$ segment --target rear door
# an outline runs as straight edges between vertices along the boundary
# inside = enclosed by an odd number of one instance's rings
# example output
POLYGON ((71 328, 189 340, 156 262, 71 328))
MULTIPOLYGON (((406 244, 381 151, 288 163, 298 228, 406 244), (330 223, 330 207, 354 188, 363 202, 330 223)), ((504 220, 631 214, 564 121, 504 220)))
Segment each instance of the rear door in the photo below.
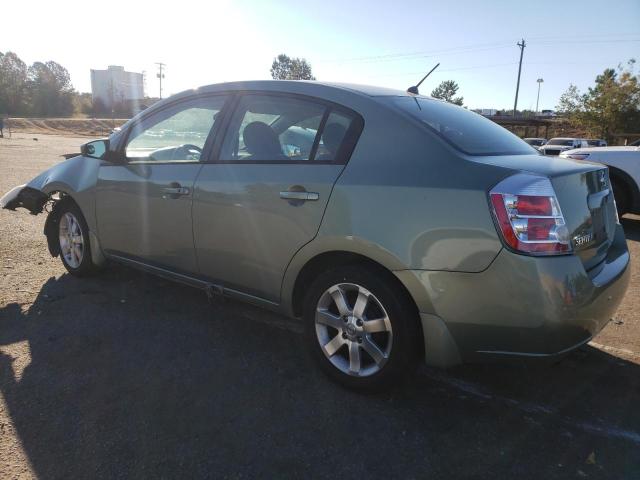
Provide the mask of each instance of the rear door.
POLYGON ((306 97, 266 93, 246 93, 238 97, 236 106, 213 162, 203 166, 195 186, 193 212, 196 252, 201 273, 215 283, 274 302, 279 302, 280 287, 285 270, 293 254, 316 235, 333 186, 352 152, 363 125, 361 117, 341 107, 306 97))
POLYGON ((122 162, 100 166, 97 185, 96 208, 99 235, 102 247, 107 253, 184 273, 197 273, 194 247, 191 212, 194 182, 202 166, 201 159, 210 150, 219 114, 226 100, 225 96, 195 97, 172 105, 142 119, 131 127, 120 153, 122 162))

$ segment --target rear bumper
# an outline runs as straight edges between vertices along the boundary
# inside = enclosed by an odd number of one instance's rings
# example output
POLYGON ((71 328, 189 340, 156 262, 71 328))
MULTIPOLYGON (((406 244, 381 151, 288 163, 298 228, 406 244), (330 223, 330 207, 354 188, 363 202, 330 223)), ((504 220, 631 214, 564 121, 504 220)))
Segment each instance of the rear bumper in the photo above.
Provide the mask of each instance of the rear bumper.
MULTIPOLYGON (((418 304, 421 308, 429 302, 429 315, 442 320, 442 326, 436 336, 440 338, 447 337, 447 358, 455 359, 456 355, 451 353, 452 348, 457 348, 457 356, 463 362, 512 357, 543 358, 561 355, 589 341, 606 325, 622 300, 629 282, 629 255, 622 227, 617 225, 615 238, 605 260, 590 271, 585 270, 579 258, 572 255, 552 257, 532 257, 515 254, 503 249, 488 269, 480 273, 412 271, 425 292, 428 299, 418 304)), ((429 332, 425 331, 427 362, 441 365, 446 362, 429 360, 429 332)))

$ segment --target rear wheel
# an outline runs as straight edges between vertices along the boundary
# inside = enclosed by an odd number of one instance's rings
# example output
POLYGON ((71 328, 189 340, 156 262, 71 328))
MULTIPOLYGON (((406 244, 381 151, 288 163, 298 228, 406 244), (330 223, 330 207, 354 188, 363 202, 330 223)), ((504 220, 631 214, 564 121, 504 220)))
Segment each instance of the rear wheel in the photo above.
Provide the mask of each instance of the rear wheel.
POLYGON ((55 210, 53 214, 56 215, 58 230, 57 235, 60 257, 63 264, 69 273, 78 276, 84 276, 92 273, 97 269, 96 265, 92 262, 89 240, 89 229, 82 213, 75 203, 68 201, 63 201, 55 210))
POLYGON ((399 286, 380 271, 366 267, 349 266, 337 268, 322 274, 312 284, 305 299, 304 314, 307 341, 314 357, 324 372, 335 381, 349 388, 364 390, 380 390, 403 379, 414 370, 420 347, 421 336, 415 307, 399 286))

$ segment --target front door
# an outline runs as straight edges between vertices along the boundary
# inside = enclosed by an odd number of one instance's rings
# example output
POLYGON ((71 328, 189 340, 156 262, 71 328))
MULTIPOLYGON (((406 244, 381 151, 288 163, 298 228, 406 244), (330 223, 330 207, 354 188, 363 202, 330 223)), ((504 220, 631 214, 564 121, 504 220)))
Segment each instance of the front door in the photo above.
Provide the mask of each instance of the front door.
POLYGON ((279 302, 281 282, 287 265, 298 249, 313 239, 318 231, 333 185, 343 169, 362 127, 360 117, 347 110, 303 97, 269 94, 245 94, 240 97, 227 129, 217 161, 204 165, 195 186, 193 215, 196 250, 201 273, 216 283, 274 302, 279 302))
POLYGON ((191 214, 194 182, 202 166, 200 157, 206 154, 216 129, 214 126, 225 101, 223 96, 211 96, 191 99, 156 112, 132 126, 120 156, 126 157, 123 163, 101 165, 97 184, 96 207, 98 230, 102 247, 107 254, 115 255, 184 273, 197 273, 195 257, 191 214))

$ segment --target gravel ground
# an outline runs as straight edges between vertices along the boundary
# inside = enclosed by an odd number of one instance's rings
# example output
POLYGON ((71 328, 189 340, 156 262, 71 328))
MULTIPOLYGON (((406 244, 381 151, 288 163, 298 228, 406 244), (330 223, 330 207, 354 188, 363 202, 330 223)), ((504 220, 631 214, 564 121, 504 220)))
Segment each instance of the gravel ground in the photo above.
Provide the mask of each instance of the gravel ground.
MULTIPOLYGON (((0 210, 0 478, 88 478, 319 477, 488 478, 640 478, 640 334, 639 291, 640 218, 624 220, 634 262, 632 285, 613 320, 592 344, 550 367, 464 366, 445 372, 422 367, 413 382, 387 394, 363 396, 340 389, 316 372, 301 344, 299 324, 232 302, 209 305, 203 293, 120 267, 110 267, 101 276, 81 281, 66 274, 59 260, 49 258, 42 230, 45 217, 0 210)), ((60 154, 77 151, 83 138, 17 135, 0 141, 0 193, 26 181, 61 159, 60 154)))

